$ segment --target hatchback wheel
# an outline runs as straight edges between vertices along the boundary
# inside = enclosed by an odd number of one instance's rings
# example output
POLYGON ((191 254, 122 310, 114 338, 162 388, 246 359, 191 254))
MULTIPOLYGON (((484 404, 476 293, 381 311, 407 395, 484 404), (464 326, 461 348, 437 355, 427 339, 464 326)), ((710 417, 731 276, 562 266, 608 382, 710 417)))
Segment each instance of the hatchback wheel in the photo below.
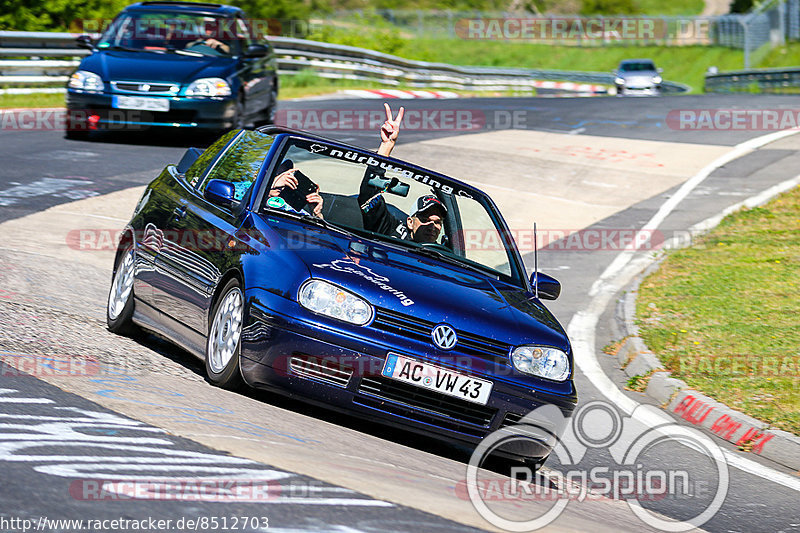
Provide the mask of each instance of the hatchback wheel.
POLYGON ((110 331, 120 334, 131 334, 135 329, 132 319, 134 308, 133 288, 134 278, 135 254, 132 246, 129 246, 122 255, 115 271, 109 293, 107 305, 107 326, 110 331))
POLYGON ((208 377, 211 382, 218 386, 226 388, 237 388, 242 382, 239 365, 240 343, 243 325, 244 303, 243 294, 237 280, 232 279, 224 287, 214 307, 211 325, 207 338, 205 363, 208 377))

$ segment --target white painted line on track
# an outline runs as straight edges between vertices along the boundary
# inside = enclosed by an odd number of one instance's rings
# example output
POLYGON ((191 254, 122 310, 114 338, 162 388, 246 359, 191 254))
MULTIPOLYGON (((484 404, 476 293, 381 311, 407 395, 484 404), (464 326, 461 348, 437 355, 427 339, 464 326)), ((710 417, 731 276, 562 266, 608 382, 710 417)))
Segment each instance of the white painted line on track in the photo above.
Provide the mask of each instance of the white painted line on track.
MULTIPOLYGON (((637 250, 627 250, 620 253, 593 285, 589 293, 592 298, 587 308, 575 314, 566 328, 572 343, 576 364, 597 390, 620 409, 645 425, 652 427, 675 423, 673 419, 664 413, 653 409, 638 409, 643 405, 625 395, 601 368, 595 352, 595 329, 600 317, 614 296, 628 284, 633 278, 654 260, 647 255, 636 257, 637 250)), ((675 194, 666 201, 640 231, 649 232, 656 229, 675 208, 683 200, 716 169, 767 144, 800 132, 796 130, 786 130, 765 135, 737 145, 729 152, 713 161, 681 186, 675 194)), ((740 470, 800 492, 800 479, 783 473, 728 450, 721 449, 728 464, 740 470)), ((721 213, 692 227, 697 230, 708 229, 716 225, 723 217, 739 207, 756 205, 800 182, 800 176, 788 180, 725 210, 721 213)))
MULTIPOLYGON (((641 228, 640 232, 647 236, 660 225, 663 221, 675 208, 681 202, 716 169, 765 145, 800 132, 796 129, 776 132, 755 138, 735 146, 731 151, 719 157, 707 165, 694 176, 687 181, 662 205, 654 216, 641 228)), ((594 295, 605 281, 614 277, 619 273, 638 251, 637 249, 631 249, 620 253, 595 282, 589 292, 590 297, 594 295)), ((639 242, 635 238, 633 242, 639 242)))

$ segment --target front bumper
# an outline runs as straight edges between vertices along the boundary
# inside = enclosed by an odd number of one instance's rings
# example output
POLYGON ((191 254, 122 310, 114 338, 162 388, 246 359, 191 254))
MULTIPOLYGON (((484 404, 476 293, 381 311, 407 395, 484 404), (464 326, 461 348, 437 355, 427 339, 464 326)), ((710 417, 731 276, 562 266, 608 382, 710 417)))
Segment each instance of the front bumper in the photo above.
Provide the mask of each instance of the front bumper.
POLYGON ((191 98, 180 96, 149 96, 147 97, 169 100, 169 111, 157 111, 118 109, 113 106, 113 98, 115 94, 107 92, 95 93, 68 89, 66 99, 68 114, 68 128, 73 131, 110 130, 130 131, 143 130, 153 127, 183 128, 217 130, 233 128, 236 109, 235 97, 203 98, 191 98))
MULTIPOLYGON (((461 445, 474 446, 487 435, 501 428, 516 425, 520 418, 541 406, 551 404, 557 406, 564 420, 570 416, 578 399, 575 394, 547 394, 514 384, 505 379, 494 379, 487 373, 470 371, 480 365, 471 366, 460 356, 450 362, 440 359, 432 359, 404 339, 390 339, 391 335, 374 335, 369 327, 324 327, 319 319, 294 302, 273 295, 268 300, 261 291, 251 289, 247 295, 249 321, 243 333, 241 368, 244 379, 250 386, 275 390, 329 408, 356 415, 360 418, 392 425, 461 445), (388 352, 399 353, 493 381, 492 395, 484 406, 384 377, 381 372, 388 352)), ((555 444, 554 438, 539 440, 519 440, 499 451, 503 456, 544 458, 555 444)), ((555 436, 561 434, 557 423, 546 429, 555 436)))

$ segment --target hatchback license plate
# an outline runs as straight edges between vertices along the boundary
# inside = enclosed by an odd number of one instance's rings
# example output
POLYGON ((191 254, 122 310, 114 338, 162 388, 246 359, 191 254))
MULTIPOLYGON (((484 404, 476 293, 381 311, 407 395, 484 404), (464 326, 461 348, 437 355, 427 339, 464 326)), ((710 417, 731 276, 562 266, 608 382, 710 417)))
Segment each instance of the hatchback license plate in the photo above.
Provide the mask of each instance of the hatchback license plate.
POLYGON ((447 369, 413 359, 389 353, 382 371, 382 375, 403 382, 475 403, 485 405, 488 401, 493 386, 492 382, 457 373, 447 369))
POLYGON ((145 110, 152 111, 169 111, 169 100, 165 98, 154 98, 130 96, 114 96, 113 107, 120 109, 145 110))

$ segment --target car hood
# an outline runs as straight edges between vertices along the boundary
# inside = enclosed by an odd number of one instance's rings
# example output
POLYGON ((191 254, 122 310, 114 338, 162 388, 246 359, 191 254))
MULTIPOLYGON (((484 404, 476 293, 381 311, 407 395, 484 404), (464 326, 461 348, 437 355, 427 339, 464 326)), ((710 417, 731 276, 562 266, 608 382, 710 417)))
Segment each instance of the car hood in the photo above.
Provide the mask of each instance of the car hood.
POLYGON ((234 62, 233 58, 208 56, 198 57, 170 53, 111 51, 99 51, 82 60, 80 69, 97 73, 106 81, 118 80, 133 81, 153 81, 186 84, 198 78, 211 77, 227 78, 232 70, 234 62))
POLYGON ((523 289, 466 269, 395 247, 318 228, 306 228, 304 233, 299 233, 294 221, 272 226, 271 238, 283 241, 279 244, 292 251, 307 267, 312 277, 327 280, 354 292, 379 308, 435 323, 446 322, 458 330, 480 335, 489 335, 495 340, 512 344, 535 341, 569 350, 566 335, 557 321, 543 305, 530 297, 523 289))

